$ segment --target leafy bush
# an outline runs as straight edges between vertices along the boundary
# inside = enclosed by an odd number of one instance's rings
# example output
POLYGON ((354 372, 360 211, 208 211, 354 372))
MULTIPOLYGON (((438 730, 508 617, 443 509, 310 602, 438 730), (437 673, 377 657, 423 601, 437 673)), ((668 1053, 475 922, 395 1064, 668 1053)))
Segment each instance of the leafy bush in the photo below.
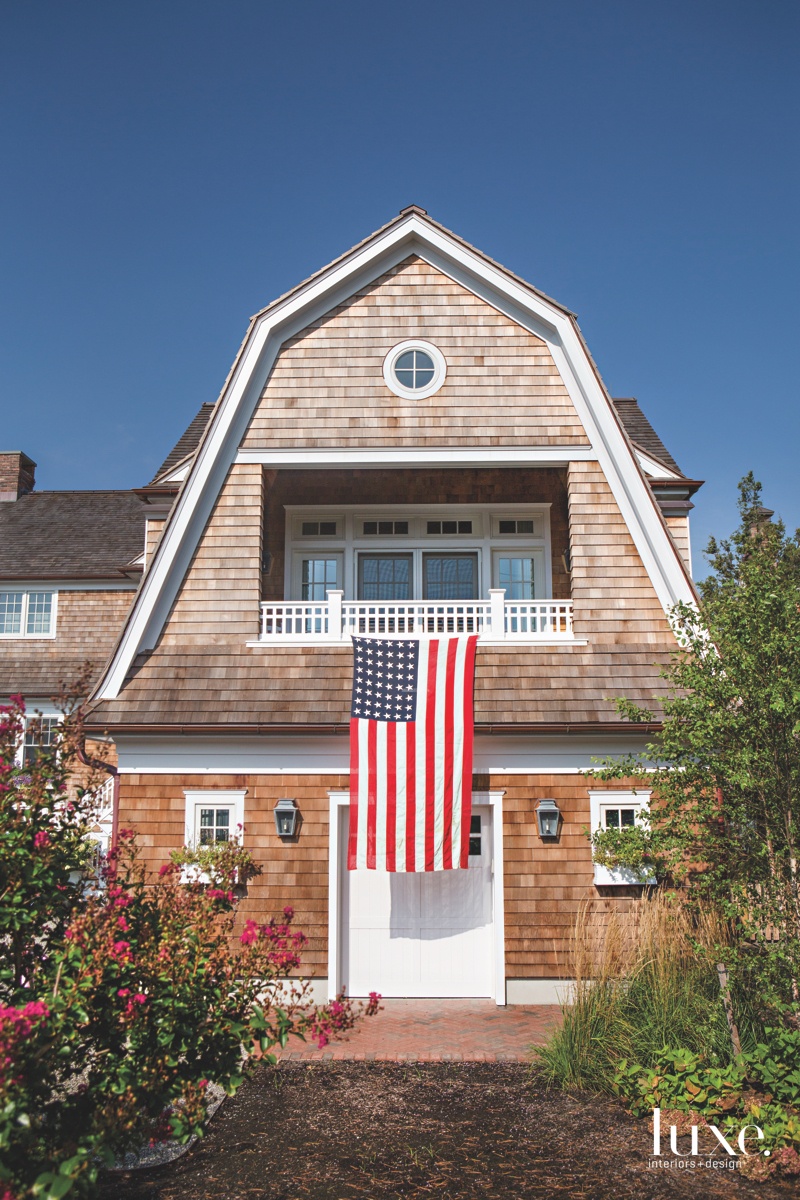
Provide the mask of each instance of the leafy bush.
POLYGON ((705 1056, 682 1049, 663 1048, 655 1057, 655 1065, 649 1068, 623 1060, 618 1063, 613 1088, 635 1116, 650 1116, 655 1108, 660 1108, 672 1122, 682 1114, 688 1114, 698 1126, 711 1119, 733 1144, 743 1125, 758 1125, 764 1136, 759 1142, 759 1150, 769 1150, 769 1162, 747 1167, 746 1172, 762 1178, 775 1173, 800 1174, 800 1111, 797 1105, 800 1089, 798 1072, 800 1037, 797 1029, 771 1027, 766 1030, 767 1041, 723 1068, 710 1065, 705 1056))
MULTIPOLYGON (((305 937, 292 928, 292 909, 262 925, 249 920, 238 928, 232 890, 179 884, 179 867, 168 863, 153 880, 138 861, 134 837, 126 831, 94 886, 72 882, 85 862, 83 836, 94 814, 91 793, 82 789, 70 798, 66 782, 81 735, 79 714, 68 713, 53 753, 41 756, 24 774, 13 762, 22 729, 24 706, 19 698, 0 713, 0 1130, 0 1196, 5 1200, 29 1195, 54 1200, 72 1191, 89 1194, 100 1166, 150 1136, 174 1137, 183 1142, 203 1130, 210 1080, 232 1093, 241 1083, 250 1051, 268 1052, 294 1034, 325 1044, 333 1032, 351 1028, 358 1014, 344 998, 315 1009, 300 984, 287 991, 286 977, 298 968, 305 937)), ((366 1012, 376 1011, 378 997, 372 997, 366 1012)))
POLYGON ((643 825, 638 824, 629 827, 597 829, 590 835, 593 862, 610 869, 623 868, 633 872, 643 883, 651 879, 656 867, 656 856, 654 852, 654 840, 650 829, 643 825))

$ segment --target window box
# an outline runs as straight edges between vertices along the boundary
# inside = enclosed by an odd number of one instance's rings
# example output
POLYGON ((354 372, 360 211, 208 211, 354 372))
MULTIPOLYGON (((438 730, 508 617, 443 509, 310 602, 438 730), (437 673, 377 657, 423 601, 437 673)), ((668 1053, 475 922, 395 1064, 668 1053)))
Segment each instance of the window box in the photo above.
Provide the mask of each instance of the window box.
MULTIPOLYGON (((603 790, 590 792, 591 822, 590 837, 605 830, 622 831, 648 828, 649 799, 652 793, 648 790, 603 790)), ((608 865, 594 861, 594 882, 596 886, 643 886, 654 885, 657 881, 653 866, 645 857, 629 865, 608 865)))

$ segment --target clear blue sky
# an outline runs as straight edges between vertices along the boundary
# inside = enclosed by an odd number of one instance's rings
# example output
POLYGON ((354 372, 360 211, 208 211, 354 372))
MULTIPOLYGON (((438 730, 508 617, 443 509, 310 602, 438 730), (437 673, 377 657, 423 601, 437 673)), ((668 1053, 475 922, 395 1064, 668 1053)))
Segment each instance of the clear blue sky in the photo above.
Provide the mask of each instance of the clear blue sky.
POLYGON ((216 399, 251 313, 413 203, 575 311, 611 394, 636 396, 686 473, 707 480, 694 515, 695 548, 734 527, 736 481, 751 467, 765 484, 765 500, 793 527, 800 524, 798 371, 800 7, 794 0, 542 0, 270 3, 266 0, 140 0, 135 5, 96 0, 1 0, 0 5, 0 388, 2 449, 23 449, 37 461, 39 488, 129 487, 144 483, 202 402, 216 399))

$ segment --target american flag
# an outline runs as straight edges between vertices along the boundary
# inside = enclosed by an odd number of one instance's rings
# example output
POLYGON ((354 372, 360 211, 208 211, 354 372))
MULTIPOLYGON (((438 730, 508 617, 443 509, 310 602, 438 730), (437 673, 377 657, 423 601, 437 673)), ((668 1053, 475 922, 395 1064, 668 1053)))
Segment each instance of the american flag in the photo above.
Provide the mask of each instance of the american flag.
POLYGON ((350 732, 350 815, 348 869, 370 868, 395 872, 433 871, 468 867, 472 789, 473 689, 476 636, 411 640, 353 638, 354 664, 350 732))

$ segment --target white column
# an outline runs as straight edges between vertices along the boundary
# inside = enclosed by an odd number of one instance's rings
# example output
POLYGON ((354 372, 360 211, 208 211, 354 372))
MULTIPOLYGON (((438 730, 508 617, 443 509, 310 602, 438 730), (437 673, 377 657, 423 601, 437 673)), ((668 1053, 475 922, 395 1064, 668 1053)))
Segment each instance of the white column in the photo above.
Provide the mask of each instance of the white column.
POLYGON ((328 636, 337 639, 341 639, 343 635, 342 620, 342 602, 344 593, 343 590, 335 590, 327 590, 328 612, 328 636))
POLYGON ((490 589, 489 594, 491 605, 491 627, 490 636, 494 639, 504 639, 506 635, 505 632, 505 611, 504 607, 505 593, 505 589, 490 589))

